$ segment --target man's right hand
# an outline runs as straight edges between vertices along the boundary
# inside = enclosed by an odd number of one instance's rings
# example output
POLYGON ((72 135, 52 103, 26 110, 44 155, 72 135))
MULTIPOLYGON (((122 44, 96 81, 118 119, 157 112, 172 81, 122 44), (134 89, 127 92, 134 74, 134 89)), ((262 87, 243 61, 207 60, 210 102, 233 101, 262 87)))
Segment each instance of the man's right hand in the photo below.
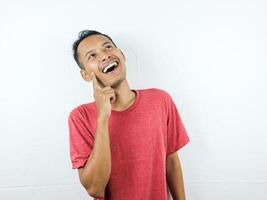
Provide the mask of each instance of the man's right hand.
POLYGON ((98 119, 106 119, 110 117, 111 111, 111 100, 113 103, 116 99, 116 97, 114 89, 109 86, 103 87, 101 85, 98 81, 94 73, 95 72, 91 72, 92 82, 93 82, 94 96, 96 102, 98 117, 98 119))

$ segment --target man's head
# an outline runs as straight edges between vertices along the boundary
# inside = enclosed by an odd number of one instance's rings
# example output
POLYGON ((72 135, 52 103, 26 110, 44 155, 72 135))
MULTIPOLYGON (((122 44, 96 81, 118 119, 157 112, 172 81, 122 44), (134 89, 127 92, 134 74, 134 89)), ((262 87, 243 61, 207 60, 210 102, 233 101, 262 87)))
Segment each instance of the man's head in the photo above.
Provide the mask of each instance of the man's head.
POLYGON ((125 57, 122 51, 119 49, 117 47, 113 41, 109 36, 93 30, 84 30, 79 33, 79 37, 73 44, 73 55, 75 60, 80 68, 80 72, 82 76, 85 81, 91 81, 91 72, 94 72, 99 82, 104 86, 110 86, 114 88, 118 86, 121 82, 125 80, 126 72, 125 61, 125 57), (114 64, 110 69, 115 69, 110 72, 106 72, 107 66, 111 65, 114 64))

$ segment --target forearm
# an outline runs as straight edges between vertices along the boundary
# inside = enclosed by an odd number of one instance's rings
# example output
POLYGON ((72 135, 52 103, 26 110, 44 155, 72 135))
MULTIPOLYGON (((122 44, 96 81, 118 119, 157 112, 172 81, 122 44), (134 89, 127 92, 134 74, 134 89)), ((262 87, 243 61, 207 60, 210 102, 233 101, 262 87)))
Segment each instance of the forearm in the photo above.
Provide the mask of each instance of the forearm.
POLYGON ((110 177, 111 169, 111 157, 109 137, 108 126, 108 119, 98 119, 97 122, 96 133, 94 145, 91 155, 86 164, 84 168, 82 176, 83 178, 83 184, 88 191, 90 190, 92 194, 98 194, 98 195, 103 193, 108 182, 110 177))
POLYGON ((167 162, 167 171, 166 175, 167 181, 173 200, 186 200, 185 193, 182 170, 180 162, 178 156, 176 158, 171 160, 172 161, 167 162))

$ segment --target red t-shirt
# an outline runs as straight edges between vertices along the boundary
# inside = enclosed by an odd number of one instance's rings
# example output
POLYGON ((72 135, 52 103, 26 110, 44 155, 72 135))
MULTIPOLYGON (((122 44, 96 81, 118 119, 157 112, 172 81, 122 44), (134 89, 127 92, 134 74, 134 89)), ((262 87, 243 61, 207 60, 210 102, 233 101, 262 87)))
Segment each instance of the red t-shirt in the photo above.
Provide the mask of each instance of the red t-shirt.
MULTIPOLYGON (((132 89, 136 94, 135 102, 127 109, 123 111, 118 111, 112 110, 109 120, 109 131, 112 167, 110 178, 105 190, 105 196, 100 200, 166 200, 170 198, 166 177, 166 156, 177 151, 189 142, 189 138, 174 102, 169 94, 165 90, 154 88, 136 90, 132 89)), ((70 155, 72 163, 72 168, 75 169, 84 166, 93 148, 96 128, 97 111, 95 100, 94 102, 83 104, 73 109, 70 113, 68 121, 69 129, 70 155)))

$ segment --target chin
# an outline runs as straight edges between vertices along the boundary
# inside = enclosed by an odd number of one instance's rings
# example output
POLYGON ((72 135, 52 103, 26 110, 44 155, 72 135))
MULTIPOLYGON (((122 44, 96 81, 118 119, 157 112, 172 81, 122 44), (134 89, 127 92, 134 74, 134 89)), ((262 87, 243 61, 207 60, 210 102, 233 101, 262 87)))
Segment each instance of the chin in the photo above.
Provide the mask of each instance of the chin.
POLYGON ((120 79, 115 81, 111 86, 113 89, 114 87, 114 89, 119 87, 124 80, 125 82, 125 77, 124 77, 120 78, 120 79))

